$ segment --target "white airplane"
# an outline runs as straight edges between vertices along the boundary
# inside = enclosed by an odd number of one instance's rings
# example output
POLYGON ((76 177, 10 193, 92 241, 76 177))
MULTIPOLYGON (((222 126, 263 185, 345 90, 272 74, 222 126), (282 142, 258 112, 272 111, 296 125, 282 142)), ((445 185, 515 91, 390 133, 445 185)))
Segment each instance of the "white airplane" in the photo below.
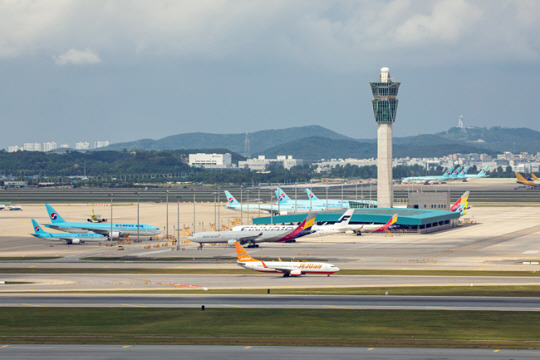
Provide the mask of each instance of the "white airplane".
POLYGON ((304 274, 311 273, 326 274, 329 276, 340 270, 339 268, 332 264, 319 262, 297 262, 271 261, 266 262, 252 258, 238 242, 235 242, 235 244, 238 260, 237 262, 239 266, 248 269, 261 272, 270 272, 283 273, 283 277, 296 276, 300 276, 304 274))
POLYGON ((228 243, 229 246, 233 246, 237 242, 250 245, 247 247, 258 247, 257 243, 264 242, 292 242, 299 237, 311 233, 311 228, 315 220, 316 213, 311 213, 298 225, 243 225, 235 227, 228 231, 209 231, 196 233, 188 237, 188 240, 199 243, 201 248, 206 243, 228 243))
POLYGON ((388 229, 391 225, 395 224, 398 218, 398 214, 394 214, 386 224, 348 224, 345 229, 345 231, 353 231, 355 234, 360 235, 363 233, 378 232, 389 232, 388 229))
POLYGON ((246 212, 259 210, 268 212, 272 214, 283 215, 297 211, 298 212, 325 211, 327 207, 319 205, 313 206, 302 204, 296 204, 292 203, 286 204, 242 204, 235 199, 233 195, 229 192, 225 190, 225 193, 228 203, 225 208, 239 211, 241 210, 246 212))
POLYGON ((322 236, 331 234, 342 233, 347 231, 347 227, 352 216, 355 210, 356 209, 349 209, 340 217, 338 221, 332 224, 326 224, 318 225, 314 224, 311 229, 313 231, 312 235, 322 236))

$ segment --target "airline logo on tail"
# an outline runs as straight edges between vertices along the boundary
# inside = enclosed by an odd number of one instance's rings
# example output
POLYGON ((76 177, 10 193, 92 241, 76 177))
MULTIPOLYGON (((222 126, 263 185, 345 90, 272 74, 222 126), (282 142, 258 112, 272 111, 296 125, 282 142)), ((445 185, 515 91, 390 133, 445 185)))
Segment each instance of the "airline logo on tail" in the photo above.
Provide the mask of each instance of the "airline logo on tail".
POLYGON ((468 201, 468 196, 469 198, 470 191, 466 191, 450 208, 450 211, 455 211, 459 209, 460 205, 464 204, 463 203, 468 201))
POLYGON ((225 193, 227 200, 229 204, 230 205, 234 205, 239 204, 238 202, 230 192, 226 191, 225 192, 225 193))
POLYGON ((378 229, 373 232, 381 232, 385 231, 392 225, 396 223, 398 218, 398 214, 394 214, 391 218, 385 225, 378 229))
POLYGON ((39 226, 35 226, 34 229, 36 233, 40 232, 41 230, 39 226))
POLYGON ((53 220, 57 220, 58 216, 57 213, 53 212, 50 214, 50 218, 53 220))
POLYGON ((235 246, 237 254, 238 262, 245 262, 258 261, 250 256, 246 251, 240 244, 239 242, 235 242, 235 246))

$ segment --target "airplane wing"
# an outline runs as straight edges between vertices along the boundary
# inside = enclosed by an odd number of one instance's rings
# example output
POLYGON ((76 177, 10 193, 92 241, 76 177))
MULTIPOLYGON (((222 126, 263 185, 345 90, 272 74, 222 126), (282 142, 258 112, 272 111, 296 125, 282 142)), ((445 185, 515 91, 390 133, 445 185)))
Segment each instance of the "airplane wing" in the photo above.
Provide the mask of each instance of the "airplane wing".
POLYGON ((249 242, 254 241, 258 238, 263 235, 262 231, 261 233, 253 234, 254 235, 241 236, 236 239, 235 240, 241 244, 243 244, 249 242))

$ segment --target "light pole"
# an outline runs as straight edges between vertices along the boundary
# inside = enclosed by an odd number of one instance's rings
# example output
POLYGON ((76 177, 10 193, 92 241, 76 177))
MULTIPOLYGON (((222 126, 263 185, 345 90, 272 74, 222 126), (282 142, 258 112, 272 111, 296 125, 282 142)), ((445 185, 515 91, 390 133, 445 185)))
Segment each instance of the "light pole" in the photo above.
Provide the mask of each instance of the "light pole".
POLYGON ((177 202, 177 240, 177 251, 181 250, 180 249, 179 243, 180 235, 179 221, 180 215, 179 205, 181 196, 177 195, 176 194, 177 202))
POLYGON ((240 201, 241 209, 241 223, 239 224, 243 225, 243 185, 240 186, 241 190, 241 203, 240 201))
POLYGON ((217 216, 216 211, 217 211, 216 206, 216 201, 217 193, 215 192, 213 192, 214 198, 214 230, 217 231, 219 230, 216 230, 217 226, 217 219, 216 214, 217 216))
POLYGON ((272 190, 271 192, 270 200, 271 206, 271 225, 273 225, 274 224, 273 219, 273 197, 274 195, 272 190))
POLYGON ((294 214, 296 214, 297 202, 297 183, 295 183, 295 205, 294 214))
POLYGON ((260 191, 260 182, 258 185, 258 217, 260 217, 260 206, 261 202, 260 191))
POLYGON ((341 187, 341 208, 345 207, 344 206, 344 185, 342 182, 341 187))
POLYGON ((250 207, 249 202, 249 198, 251 190, 246 190, 247 196, 247 211, 248 223, 249 225, 249 221, 250 213, 249 211, 250 207))
POLYGON ((328 190, 329 186, 327 184, 326 189, 326 209, 328 209, 328 190))
POLYGON ((168 214, 168 202, 169 190, 166 190, 166 239, 168 239, 169 233, 168 234, 169 229, 168 222, 169 219, 168 214))
POLYGON ((140 239, 139 233, 140 229, 139 222, 139 210, 140 196, 140 192, 135 193, 137 194, 137 243, 139 243, 140 239))
POLYGON ((111 224, 110 237, 111 245, 110 243, 111 247, 113 243, 113 198, 114 194, 112 193, 110 193, 109 196, 111 197, 110 208, 110 220, 111 224))
POLYGON ((217 230, 218 231, 222 230, 221 229, 220 212, 220 206, 221 208, 220 201, 220 187, 218 187, 217 198, 218 206, 218 210, 217 208, 218 213, 217 218, 218 216, 217 222, 219 225, 219 226, 217 230))
POLYGON ((192 189, 193 193, 193 233, 197 232, 196 231, 196 209, 195 202, 196 204, 195 193, 195 189, 192 189))

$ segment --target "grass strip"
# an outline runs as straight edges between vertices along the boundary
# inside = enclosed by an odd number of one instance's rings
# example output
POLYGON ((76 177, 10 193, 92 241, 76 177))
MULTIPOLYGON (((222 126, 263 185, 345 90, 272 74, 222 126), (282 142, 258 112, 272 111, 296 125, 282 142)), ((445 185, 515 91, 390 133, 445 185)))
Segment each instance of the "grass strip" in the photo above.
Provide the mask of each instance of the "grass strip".
MULTIPOLYGON (((114 274, 214 274, 218 275, 243 274, 249 274, 261 276, 269 276, 265 274, 239 268, 227 269, 205 268, 181 268, 177 269, 157 268, 42 268, 38 267, 26 268, 16 268, 0 268, 0 274, 5 273, 29 273, 52 274, 58 273, 65 274, 85 274, 90 273, 101 274, 105 273, 114 274)), ((331 276, 356 275, 361 275, 382 276, 386 275, 401 276, 495 276, 518 277, 540 277, 540 272, 532 271, 492 271, 460 270, 383 270, 345 269, 331 276)))
POLYGON ((0 261, 21 261, 21 260, 25 261, 44 260, 58 259, 62 257, 60 256, 54 256, 34 257, 27 257, 23 256, 21 257, 0 257, 0 261))
POLYGON ((540 349, 540 334, 538 327, 540 312, 446 311, 439 310, 421 311, 417 310, 273 309, 205 309, 135 308, 6 308, 0 314, 0 343, 78 344, 190 344, 269 345, 338 346, 387 346, 486 347, 540 349))

